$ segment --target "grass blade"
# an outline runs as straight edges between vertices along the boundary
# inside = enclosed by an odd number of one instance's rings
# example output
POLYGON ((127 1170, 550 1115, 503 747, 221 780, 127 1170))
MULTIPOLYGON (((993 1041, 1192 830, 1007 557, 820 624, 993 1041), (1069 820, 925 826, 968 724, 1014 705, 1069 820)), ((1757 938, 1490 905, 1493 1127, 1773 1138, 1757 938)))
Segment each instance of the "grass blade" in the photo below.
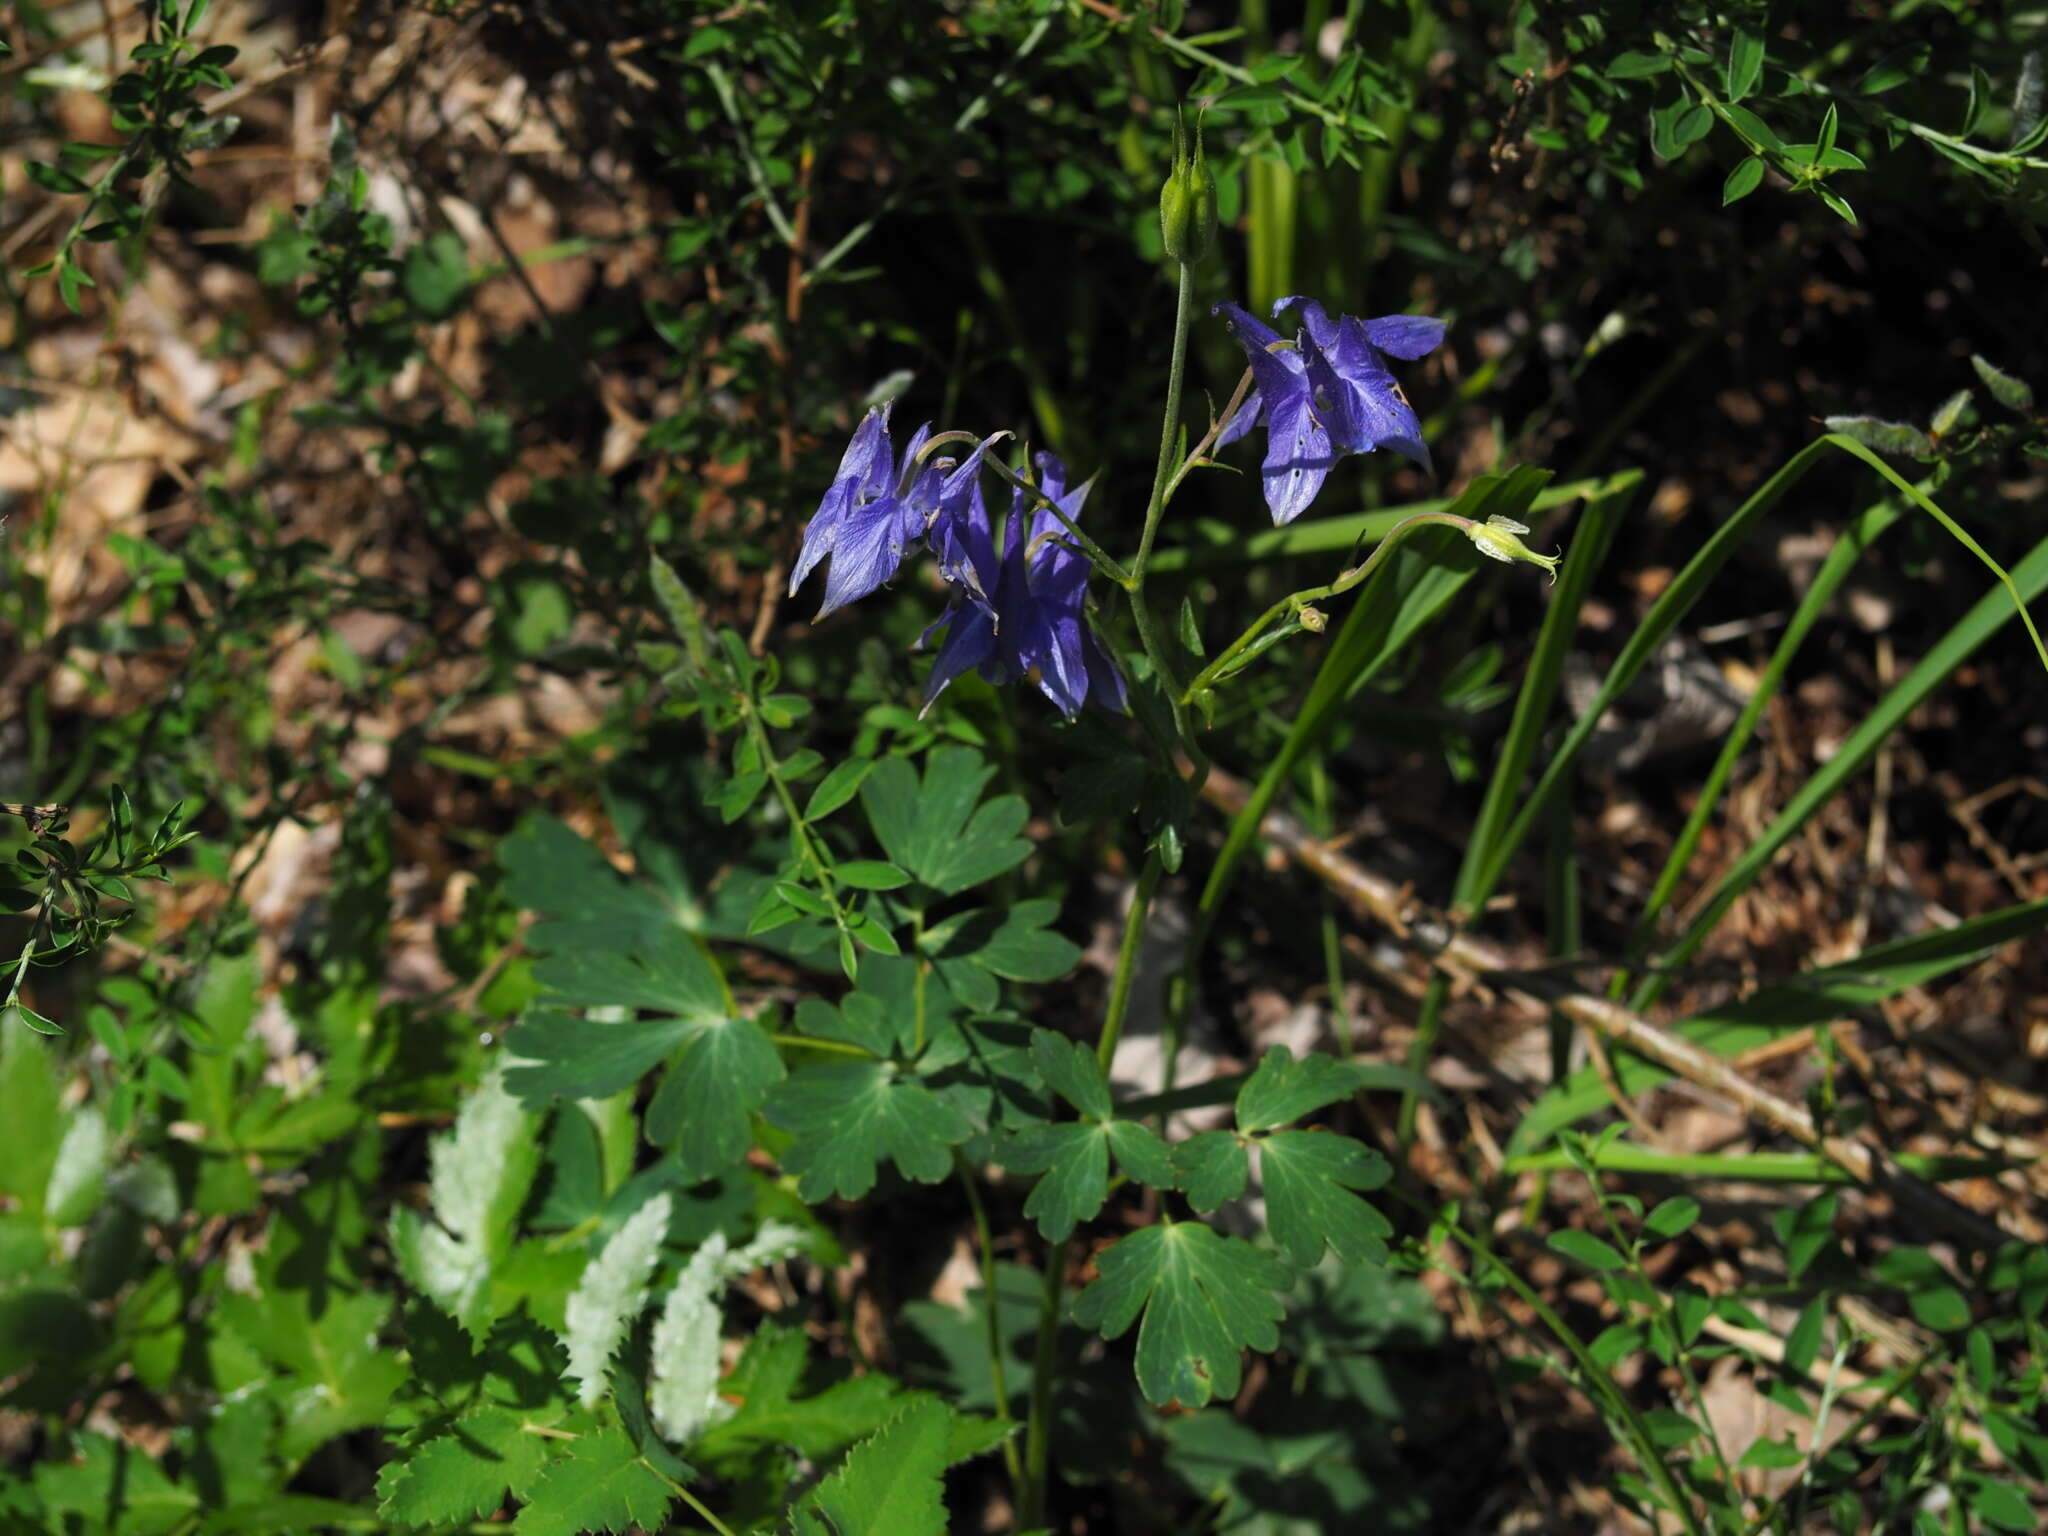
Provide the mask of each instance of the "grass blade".
POLYGON ((1632 1006, 1640 1013, 1661 994, 1668 982, 1669 968, 1682 965, 1696 952, 1736 898, 1753 884, 1782 846, 1851 778, 1865 767, 1886 737, 1935 689, 2014 616, 2015 602, 2024 618, 2026 604, 2048 586, 2048 540, 2042 540, 2014 570, 2011 601, 2003 592, 1988 592, 1909 673, 1890 690, 1833 756, 1810 776, 1766 830, 1711 890, 1677 942, 1663 954, 1660 973, 1646 978, 1636 991, 1632 1006))

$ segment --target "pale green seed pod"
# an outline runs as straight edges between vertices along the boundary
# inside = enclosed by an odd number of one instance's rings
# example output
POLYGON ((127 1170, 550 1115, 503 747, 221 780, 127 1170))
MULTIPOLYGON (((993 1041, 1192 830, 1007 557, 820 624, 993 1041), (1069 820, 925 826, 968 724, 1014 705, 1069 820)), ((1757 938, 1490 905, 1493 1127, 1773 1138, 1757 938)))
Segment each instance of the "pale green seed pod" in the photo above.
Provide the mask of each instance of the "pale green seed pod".
POLYGON ((1175 160, 1160 190, 1161 233, 1167 254, 1182 265, 1194 265, 1203 259, 1213 242, 1217 219, 1217 193, 1214 179, 1206 164, 1199 124, 1195 132, 1192 158, 1188 154, 1187 134, 1180 117, 1175 114, 1175 160))
POLYGON ((1479 551, 1490 558, 1504 562, 1521 562, 1535 564, 1546 570, 1554 582, 1560 555, 1545 556, 1530 550, 1519 537, 1530 531, 1525 525, 1497 513, 1484 524, 1472 523, 1464 529, 1479 551))

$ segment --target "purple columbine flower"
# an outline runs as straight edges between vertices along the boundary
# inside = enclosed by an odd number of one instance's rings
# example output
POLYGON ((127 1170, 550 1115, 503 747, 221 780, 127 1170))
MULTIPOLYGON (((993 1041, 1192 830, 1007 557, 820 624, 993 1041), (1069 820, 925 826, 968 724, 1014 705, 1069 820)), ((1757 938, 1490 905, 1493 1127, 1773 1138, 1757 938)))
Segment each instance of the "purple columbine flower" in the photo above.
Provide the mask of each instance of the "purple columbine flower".
MULTIPOLYGON (((955 524, 979 471, 982 455, 997 438, 984 439, 957 467, 945 460, 920 465, 918 457, 932 434, 929 423, 920 427, 895 461, 888 428, 889 405, 871 409, 854 433, 832 482, 808 526, 790 578, 789 591, 793 595, 809 573, 829 555, 831 562, 818 618, 871 593, 892 578, 916 541, 938 526, 955 524)), ((942 548, 942 567, 949 558, 942 548)))
MULTIPOLYGON (((1120 711, 1128 708, 1124 682, 1111 656, 1089 626, 1085 612, 1085 590, 1091 567, 1086 557, 1059 537, 1064 528, 1057 516, 1016 490, 1000 556, 979 484, 973 484, 953 531, 963 566, 950 607, 926 633, 925 642, 942 627, 948 630, 927 683, 926 709, 954 679, 973 667, 994 686, 1022 678, 1032 680, 1070 720, 1092 694, 1101 704, 1120 711)), ((1066 470, 1055 455, 1042 453, 1036 456, 1041 493, 1077 523, 1092 481, 1068 490, 1066 470)))
POLYGON ((1293 344, 1236 305, 1226 302, 1214 307, 1248 355, 1256 386, 1217 438, 1219 448, 1247 434, 1263 415, 1269 436, 1262 474, 1267 502, 1276 525, 1290 522, 1309 506, 1339 456, 1387 448, 1431 469, 1418 418, 1385 363, 1383 354, 1414 360, 1434 349, 1443 337, 1444 321, 1401 314, 1366 320, 1341 315, 1333 322, 1316 301, 1295 295, 1278 301, 1272 314, 1297 305, 1306 325, 1293 344))

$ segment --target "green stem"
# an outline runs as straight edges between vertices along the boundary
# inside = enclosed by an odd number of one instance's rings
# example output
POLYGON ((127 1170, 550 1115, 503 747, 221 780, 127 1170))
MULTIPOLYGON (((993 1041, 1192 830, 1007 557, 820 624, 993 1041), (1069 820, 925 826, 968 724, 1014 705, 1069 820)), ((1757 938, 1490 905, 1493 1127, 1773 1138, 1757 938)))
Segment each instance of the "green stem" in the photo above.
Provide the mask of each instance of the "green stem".
POLYGON ((999 460, 989 457, 983 462, 1006 481, 1032 498, 1036 508, 1047 510, 1061 523, 1078 548, 1103 575, 1120 586, 1129 583, 1129 572, 1094 541, 1051 499, 1035 484, 999 460))
MULTIPOLYGON (((966 1195, 975 1227, 983 1279, 986 1314, 987 1345, 997 1422, 1013 1424, 999 1314, 999 1293, 993 1251, 992 1234, 984 1202, 964 1155, 954 1148, 955 1167, 966 1195)), ((1014 1434, 1004 1440, 1002 1449, 1014 1501, 1022 1498, 1023 1466, 1014 1434)))
MULTIPOLYGON (((664 1477, 663 1479, 684 1502, 720 1536, 734 1536, 732 1530, 723 1522, 684 1485, 664 1477)), ((656 1476, 663 1476, 657 1471, 656 1476)))
POLYGON ((1120 945, 1115 976, 1097 1048, 1098 1060, 1106 1075, 1109 1070, 1119 1042, 1128 1006, 1147 911, 1162 874, 1161 860, 1156 848, 1148 854, 1136 884, 1120 945))
POLYGON ((1482 1238, 1450 1220, 1439 1224, 1443 1233, 1465 1248, 1475 1260, 1483 1261, 1541 1322, 1571 1356, 1581 1378, 1580 1385, 1613 1416, 1643 1468, 1654 1478, 1669 1505, 1692 1536, 1705 1536, 1698 1517, 1629 1397, 1591 1356, 1584 1343, 1547 1302, 1487 1245, 1482 1238))
POLYGON ((1183 746, 1199 760, 1177 676, 1144 593, 1146 570, 1168 498, 1179 434, 1188 337, 1193 319, 1193 269, 1183 262, 1180 266, 1168 388, 1155 475, 1139 546, 1124 583, 1142 646, 1157 679, 1166 690, 1176 732, 1183 746))
POLYGON ((1128 588, 1135 597, 1141 593, 1145 574, 1167 498, 1167 488, 1172 477, 1179 432, 1187 346, 1193 315, 1193 271, 1190 265, 1180 264, 1167 397, 1154 481, 1139 548, 1132 567, 1128 588))
POLYGON ((801 856, 811 867, 819 883, 820 893, 832 911, 836 928, 843 934, 847 928, 847 920, 839 899, 830 866, 817 851, 793 794, 782 776, 780 763, 767 736, 766 729, 750 698, 742 698, 742 704, 748 729, 769 780, 790 821, 793 839, 801 856))
POLYGON ((1419 512, 1397 523, 1364 562, 1342 573, 1336 580, 1323 586, 1297 591, 1278 601, 1203 668, 1187 686, 1182 698, 1184 703, 1212 684, 1270 625, 1284 619, 1297 617, 1308 605, 1348 592, 1369 578, 1407 532, 1424 524, 1438 524, 1467 530, 1474 525, 1471 520, 1446 512, 1419 512))
POLYGON ((925 911, 920 907, 913 914, 913 952, 918 956, 914 980, 914 1035, 912 1059, 921 1056, 925 1045, 927 1029, 927 980, 932 962, 923 954, 923 943, 925 932, 925 911))
POLYGON ((1061 1301, 1068 1241, 1056 1244, 1047 1256, 1035 1345, 1033 1375, 1026 1432, 1025 1477, 1018 1501, 1018 1528, 1025 1531, 1043 1526, 1046 1506, 1051 1430, 1052 1392, 1061 1301))
POLYGON ((817 1037, 780 1033, 770 1036, 771 1040, 775 1045, 851 1056, 864 1060, 876 1060, 874 1053, 866 1048, 852 1043, 817 1037))

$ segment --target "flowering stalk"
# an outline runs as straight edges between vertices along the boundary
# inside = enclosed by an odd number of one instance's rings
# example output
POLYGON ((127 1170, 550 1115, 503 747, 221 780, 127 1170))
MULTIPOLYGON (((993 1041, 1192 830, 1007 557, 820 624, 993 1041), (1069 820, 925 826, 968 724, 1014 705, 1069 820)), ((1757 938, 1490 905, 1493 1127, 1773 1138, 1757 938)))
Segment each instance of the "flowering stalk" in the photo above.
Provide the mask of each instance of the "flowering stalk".
POLYGON ((1128 595, 1140 641, 1159 681, 1166 687, 1177 736, 1199 765, 1203 761, 1188 725, 1185 699, 1144 595, 1145 574, 1167 499, 1179 429, 1187 344, 1193 312, 1193 278, 1191 266, 1181 264, 1166 404, 1155 476, 1139 547, 1123 585, 1128 595))
POLYGON ((1554 573, 1558 556, 1541 556, 1523 546, 1518 535, 1529 530, 1504 518, 1492 518, 1484 523, 1446 512, 1419 512, 1395 525, 1364 562, 1347 570, 1329 584, 1292 593, 1274 604, 1189 682, 1182 696, 1182 704, 1196 701, 1203 691, 1263 650, 1286 633, 1318 627, 1306 617, 1314 603, 1349 592, 1367 579, 1411 529, 1430 523, 1463 530, 1481 552, 1497 560, 1535 563, 1554 573), (1268 627, 1285 619, 1295 627, 1280 634, 1264 635, 1268 627))
POLYGON ((1057 502, 1046 495, 1040 487, 1000 460, 992 458, 985 465, 1026 497, 1025 510, 1049 512, 1063 525, 1075 548, 1087 558, 1095 568, 1120 586, 1129 581, 1126 569, 1088 536, 1057 502))

